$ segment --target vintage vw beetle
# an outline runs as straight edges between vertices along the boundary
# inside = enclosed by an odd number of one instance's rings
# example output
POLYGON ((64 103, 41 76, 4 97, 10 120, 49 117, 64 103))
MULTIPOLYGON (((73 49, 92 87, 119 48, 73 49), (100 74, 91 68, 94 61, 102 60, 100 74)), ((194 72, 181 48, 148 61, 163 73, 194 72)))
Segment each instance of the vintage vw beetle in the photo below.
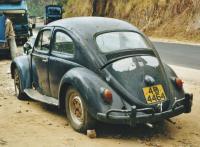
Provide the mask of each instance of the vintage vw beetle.
POLYGON ((26 43, 24 49, 28 54, 17 58, 11 63, 11 71, 15 84, 17 96, 20 99, 24 98, 24 93, 31 98, 46 103, 58 106, 66 111, 68 119, 71 125, 76 131, 83 132, 94 127, 95 120, 109 123, 134 125, 140 123, 151 123, 170 118, 183 113, 189 113, 191 110, 193 96, 184 92, 182 80, 178 78, 173 70, 161 61, 157 52, 152 44, 145 35, 132 25, 126 22, 117 19, 94 17, 81 17, 77 18, 69 18, 53 22, 41 29, 38 34, 34 44, 26 43))

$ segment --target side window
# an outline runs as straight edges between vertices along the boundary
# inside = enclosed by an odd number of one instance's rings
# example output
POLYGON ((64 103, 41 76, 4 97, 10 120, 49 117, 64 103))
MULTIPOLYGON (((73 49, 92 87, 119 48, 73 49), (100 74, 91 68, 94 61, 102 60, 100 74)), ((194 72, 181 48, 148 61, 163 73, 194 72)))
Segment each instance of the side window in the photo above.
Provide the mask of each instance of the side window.
POLYGON ((49 51, 50 47, 51 34, 51 30, 45 30, 41 32, 39 37, 37 41, 35 46, 36 50, 43 51, 49 51))
POLYGON ((75 49, 74 46, 73 41, 66 33, 62 32, 56 32, 53 45, 53 51, 52 51, 53 53, 57 52, 61 53, 74 54, 75 49))

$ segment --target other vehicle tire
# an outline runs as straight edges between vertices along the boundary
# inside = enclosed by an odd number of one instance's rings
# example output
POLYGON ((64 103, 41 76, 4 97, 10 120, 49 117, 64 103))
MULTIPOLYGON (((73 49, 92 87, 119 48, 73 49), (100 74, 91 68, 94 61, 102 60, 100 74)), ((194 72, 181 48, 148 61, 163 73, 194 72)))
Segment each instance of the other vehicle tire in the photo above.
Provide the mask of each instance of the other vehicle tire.
POLYGON ((68 120, 73 129, 79 132, 84 133, 89 129, 94 129, 95 121, 90 115, 87 110, 85 103, 79 92, 74 88, 70 87, 67 91, 66 93, 65 102, 65 107, 68 120))
POLYGON ((26 99, 26 96, 22 89, 21 82, 20 74, 18 69, 16 68, 15 67, 14 74, 14 78, 15 92, 18 99, 22 100, 26 99))
POLYGON ((22 45, 24 45, 28 40, 28 38, 24 38, 20 41, 22 41, 22 45))

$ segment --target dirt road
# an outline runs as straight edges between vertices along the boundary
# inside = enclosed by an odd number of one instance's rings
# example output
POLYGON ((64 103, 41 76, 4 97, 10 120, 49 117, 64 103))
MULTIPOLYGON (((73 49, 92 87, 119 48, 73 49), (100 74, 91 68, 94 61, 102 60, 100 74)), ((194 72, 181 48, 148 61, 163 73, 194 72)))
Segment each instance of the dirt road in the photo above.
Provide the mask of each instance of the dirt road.
POLYGON ((184 69, 173 66, 173 68, 179 73, 179 75, 185 79, 185 88, 186 90, 194 93, 194 106, 191 114, 184 114, 172 119, 177 124, 172 124, 166 121, 157 125, 153 130, 142 125, 134 128, 126 127, 128 126, 97 124, 97 139, 89 139, 86 135, 75 132, 68 124, 65 115, 56 108, 57 107, 48 106, 39 102, 31 101, 21 101, 17 100, 14 90, 13 81, 10 77, 9 71, 10 61, 5 60, 0 62, 0 146, 27 147, 60 147, 64 146, 69 147, 104 147, 102 146, 116 147, 151 146, 199 146, 200 142, 200 101, 199 97, 200 91, 200 79, 194 77, 199 75, 200 71, 184 69), (188 75, 194 73, 192 80, 188 75))

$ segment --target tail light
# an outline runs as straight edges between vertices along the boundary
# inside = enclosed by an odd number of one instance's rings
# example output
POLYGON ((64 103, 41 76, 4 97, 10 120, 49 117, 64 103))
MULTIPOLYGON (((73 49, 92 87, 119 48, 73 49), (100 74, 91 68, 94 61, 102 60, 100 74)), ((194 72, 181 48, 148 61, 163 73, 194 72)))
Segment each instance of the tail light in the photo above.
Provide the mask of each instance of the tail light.
POLYGON ((179 89, 183 88, 183 82, 184 84, 183 80, 182 80, 179 78, 175 78, 175 83, 178 89, 179 87, 179 89))
POLYGON ((111 90, 107 89, 102 89, 101 92, 102 90, 101 94, 102 92, 102 97, 105 102, 110 104, 111 102, 112 104, 112 94, 111 90))

